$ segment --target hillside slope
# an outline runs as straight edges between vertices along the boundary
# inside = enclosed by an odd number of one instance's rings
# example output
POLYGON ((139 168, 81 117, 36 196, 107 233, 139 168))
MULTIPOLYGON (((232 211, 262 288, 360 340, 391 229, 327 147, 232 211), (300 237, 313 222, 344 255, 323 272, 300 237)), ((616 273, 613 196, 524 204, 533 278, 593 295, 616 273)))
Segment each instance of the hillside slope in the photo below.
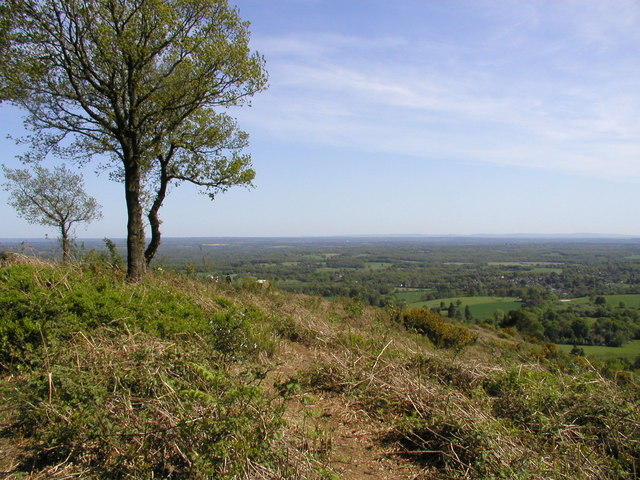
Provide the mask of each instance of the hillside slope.
POLYGON ((168 272, 155 272, 139 285, 126 284, 121 274, 99 258, 74 266, 54 265, 6 254, 0 265, 0 368, 4 378, 0 392, 0 476, 7 478, 74 478, 411 479, 638 479, 640 446, 639 392, 632 378, 622 377, 615 382, 602 377, 585 359, 562 356, 550 345, 534 345, 491 329, 458 330, 424 312, 406 313, 367 308, 354 299, 329 302, 313 297, 287 294, 258 284, 222 285, 168 272))

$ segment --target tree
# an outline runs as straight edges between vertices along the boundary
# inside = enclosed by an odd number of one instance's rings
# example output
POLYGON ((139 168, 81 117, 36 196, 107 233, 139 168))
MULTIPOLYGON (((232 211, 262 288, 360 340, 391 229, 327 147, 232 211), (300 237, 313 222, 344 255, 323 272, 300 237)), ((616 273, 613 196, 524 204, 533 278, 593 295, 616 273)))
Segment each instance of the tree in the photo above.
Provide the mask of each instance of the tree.
POLYGON ((211 198, 235 185, 250 186, 254 176, 250 156, 240 152, 247 144, 247 136, 222 109, 243 104, 255 93, 267 87, 263 56, 250 52, 248 25, 225 0, 5 0, 12 19, 8 50, 1 73, 10 101, 27 112, 26 124, 35 134, 27 139, 32 144, 25 161, 38 161, 50 154, 83 161, 98 155, 108 158, 105 165, 124 186, 127 211, 127 271, 129 280, 139 281, 160 243, 160 220, 158 214, 171 183, 189 182, 201 187, 211 198), (143 217, 147 213, 153 237, 146 249, 143 217))
POLYGON ((82 175, 72 173, 63 164, 52 171, 36 165, 33 176, 27 169, 11 169, 3 166, 4 174, 8 181, 3 185, 10 195, 8 203, 17 210, 18 214, 29 222, 42 225, 55 227, 59 229, 64 263, 70 259, 70 241, 73 227, 78 223, 89 222, 101 218, 100 207, 95 199, 85 193, 82 175))
POLYGON ((447 310, 447 317, 450 318, 455 318, 455 316, 457 312, 457 310, 453 302, 450 302, 449 306, 447 310))
POLYGON ((575 341, 585 342, 589 336, 589 326, 583 318, 575 318, 571 323, 572 336, 575 341))
POLYGON ((532 312, 524 310, 514 310, 509 312, 507 316, 501 324, 501 327, 515 327, 521 334, 525 334, 533 337, 542 338, 544 337, 544 327, 535 314, 532 312))

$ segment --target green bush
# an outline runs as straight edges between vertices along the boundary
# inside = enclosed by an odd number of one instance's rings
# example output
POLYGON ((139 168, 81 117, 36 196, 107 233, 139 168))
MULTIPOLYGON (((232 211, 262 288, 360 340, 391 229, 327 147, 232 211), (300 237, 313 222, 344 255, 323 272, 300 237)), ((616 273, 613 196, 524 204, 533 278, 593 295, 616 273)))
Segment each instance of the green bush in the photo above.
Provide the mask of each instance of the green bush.
POLYGON ((404 325, 408 329, 414 330, 428 337, 431 342, 438 347, 459 350, 474 343, 477 337, 467 327, 460 325, 455 325, 449 322, 443 317, 433 312, 426 308, 420 309, 411 309, 403 313, 402 317, 404 325))
POLYGON ((130 285, 115 277, 71 267, 35 267, 31 265, 14 265, 0 268, 0 363, 6 368, 32 362, 34 354, 43 343, 52 343, 69 338, 75 331, 89 332, 101 326, 122 330, 140 331, 166 338, 182 333, 207 337, 222 351, 228 354, 230 349, 237 349, 243 343, 238 339, 247 323, 228 316, 236 314, 210 314, 185 294, 174 290, 169 285, 147 284, 130 285), (229 340, 233 345, 224 345, 229 340))
POLYGON ((260 328, 265 319, 262 312, 254 308, 248 308, 242 309, 232 308, 228 310, 217 312, 209 316, 210 334, 207 338, 210 346, 223 355, 224 360, 235 360, 259 350, 273 353, 273 343, 265 329, 260 328))

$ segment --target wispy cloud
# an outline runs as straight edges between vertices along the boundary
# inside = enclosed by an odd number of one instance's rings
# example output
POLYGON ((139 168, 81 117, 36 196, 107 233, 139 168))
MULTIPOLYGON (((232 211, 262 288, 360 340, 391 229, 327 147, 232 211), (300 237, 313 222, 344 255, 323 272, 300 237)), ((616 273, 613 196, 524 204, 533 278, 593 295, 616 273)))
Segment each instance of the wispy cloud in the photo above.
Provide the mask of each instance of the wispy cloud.
POLYGON ((640 92, 637 87, 640 71, 637 53, 640 42, 640 7, 634 2, 539 2, 517 2, 485 3, 486 36, 480 44, 460 43, 453 34, 442 38, 393 36, 369 37, 328 33, 319 35, 297 34, 257 38, 256 46, 268 57, 272 88, 255 102, 256 106, 246 120, 255 128, 295 142, 312 142, 440 160, 452 159, 558 170, 640 183, 640 120, 640 92))

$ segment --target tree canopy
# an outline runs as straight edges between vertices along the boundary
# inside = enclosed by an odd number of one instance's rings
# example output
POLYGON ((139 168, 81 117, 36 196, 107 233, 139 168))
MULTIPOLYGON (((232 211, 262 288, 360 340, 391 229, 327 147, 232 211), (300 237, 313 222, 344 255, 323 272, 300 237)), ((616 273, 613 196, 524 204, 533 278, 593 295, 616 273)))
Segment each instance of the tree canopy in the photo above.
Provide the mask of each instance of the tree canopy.
POLYGON ((158 214, 170 183, 190 182, 200 187, 212 197, 235 185, 250 185, 254 177, 250 156, 241 152, 247 144, 247 135, 225 111, 227 107, 242 105, 254 94, 266 88, 267 77, 262 56, 250 50, 248 25, 225 0, 6 0, 6 8, 0 10, 4 17, 11 16, 13 22, 3 21, 8 27, 8 52, 1 70, 4 96, 27 112, 26 123, 33 133, 27 140, 32 147, 23 159, 36 162, 50 154, 82 161, 99 155, 114 177, 124 183, 128 218, 127 231, 128 275, 131 280, 139 280, 160 243, 160 220, 158 214), (143 217, 146 213, 151 226, 152 238, 145 252, 146 243, 143 217))

